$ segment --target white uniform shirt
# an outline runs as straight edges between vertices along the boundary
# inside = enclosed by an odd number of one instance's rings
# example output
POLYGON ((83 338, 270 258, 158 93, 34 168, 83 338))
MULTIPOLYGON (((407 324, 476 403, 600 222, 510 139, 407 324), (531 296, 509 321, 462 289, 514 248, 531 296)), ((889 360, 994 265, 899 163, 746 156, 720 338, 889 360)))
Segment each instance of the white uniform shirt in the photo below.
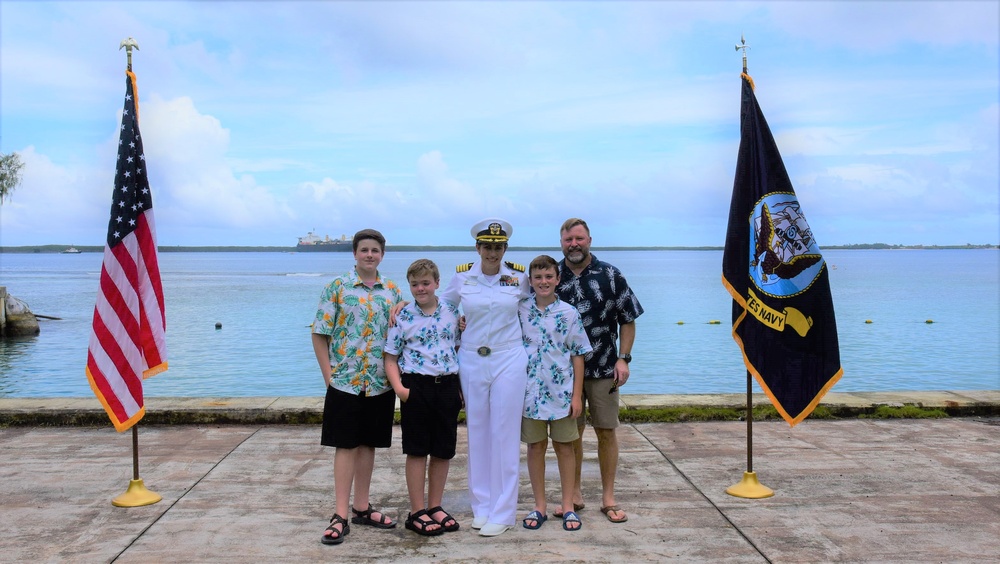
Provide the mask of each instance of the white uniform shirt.
POLYGON ((461 345, 463 349, 487 346, 497 351, 522 346, 522 333, 517 313, 519 300, 530 295, 530 288, 526 274, 508 266, 506 262, 501 263, 499 275, 492 277, 492 281, 482 273, 480 261, 476 261, 467 272, 456 272, 445 290, 439 296, 441 300, 461 307, 466 319, 466 329, 462 332, 461 345))

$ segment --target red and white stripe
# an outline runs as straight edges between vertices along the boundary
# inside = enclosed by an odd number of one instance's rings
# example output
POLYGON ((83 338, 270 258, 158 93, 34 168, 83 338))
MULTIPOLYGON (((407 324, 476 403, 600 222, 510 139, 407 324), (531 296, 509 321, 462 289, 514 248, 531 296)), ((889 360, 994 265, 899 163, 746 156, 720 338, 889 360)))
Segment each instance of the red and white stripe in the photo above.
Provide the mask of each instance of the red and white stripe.
POLYGON ((142 380, 167 369, 164 302, 155 242, 155 224, 151 208, 140 214, 136 228, 113 247, 105 246, 99 291, 94 313, 93 330, 89 344, 86 372, 91 386, 119 432, 129 429, 145 415, 142 380))

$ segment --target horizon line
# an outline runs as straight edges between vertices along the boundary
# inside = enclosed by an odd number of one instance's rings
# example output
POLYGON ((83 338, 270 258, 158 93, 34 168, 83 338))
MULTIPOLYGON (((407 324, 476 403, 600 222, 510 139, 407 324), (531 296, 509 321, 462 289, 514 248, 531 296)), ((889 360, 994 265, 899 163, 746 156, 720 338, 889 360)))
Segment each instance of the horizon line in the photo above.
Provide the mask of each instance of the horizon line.
MULTIPOLYGON (((163 252, 303 252, 311 253, 349 252, 353 249, 345 244, 345 249, 323 250, 302 250, 295 246, 257 245, 158 245, 157 250, 163 252)), ((840 250, 909 250, 932 249, 1000 249, 1000 244, 987 243, 983 244, 918 244, 854 243, 849 244, 821 246, 821 249, 840 250)), ((76 245, 47 244, 39 245, 0 246, 0 253, 60 253, 72 247, 81 252, 103 252, 104 246, 92 245, 74 246, 76 245)), ((591 247, 596 251, 723 251, 725 246, 705 245, 650 246, 625 246, 608 245, 591 247)), ((475 245, 395 245, 388 242, 385 246, 387 251, 407 252, 413 250, 426 250, 442 252, 459 251, 467 251, 475 245)), ((527 246, 509 246, 508 251, 543 251, 560 250, 559 246, 527 246)))

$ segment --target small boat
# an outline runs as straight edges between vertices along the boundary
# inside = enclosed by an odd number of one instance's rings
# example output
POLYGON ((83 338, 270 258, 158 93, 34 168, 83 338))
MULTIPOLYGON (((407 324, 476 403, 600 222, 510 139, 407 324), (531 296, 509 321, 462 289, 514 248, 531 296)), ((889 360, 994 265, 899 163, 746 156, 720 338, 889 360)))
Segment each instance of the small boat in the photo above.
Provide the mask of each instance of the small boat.
POLYGON ((72 246, 71 246, 60 252, 62 253, 60 254, 79 254, 82 252, 81 251, 72 246))

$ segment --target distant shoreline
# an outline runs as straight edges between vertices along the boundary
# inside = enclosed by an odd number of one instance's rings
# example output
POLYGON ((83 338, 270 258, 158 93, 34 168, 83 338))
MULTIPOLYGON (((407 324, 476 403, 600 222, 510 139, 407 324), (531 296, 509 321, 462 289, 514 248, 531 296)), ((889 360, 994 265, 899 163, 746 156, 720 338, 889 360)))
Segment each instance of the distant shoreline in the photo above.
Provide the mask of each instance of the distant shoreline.
MULTIPOLYGON (((992 244, 974 245, 893 245, 881 243, 865 244, 821 246, 822 250, 960 250, 998 249, 1000 246, 992 244)), ((158 252, 275 252, 294 253, 303 252, 292 246, 158 246, 158 252)), ((593 251, 720 251, 725 249, 721 246, 652 246, 638 247, 594 246, 593 251)), ((472 245, 442 246, 398 245, 387 245, 386 250, 390 252, 415 252, 419 251, 436 252, 468 252, 472 245)), ((0 246, 0 253, 61 253, 72 245, 33 245, 31 246, 0 246)), ((509 251, 559 251, 559 247, 551 246, 532 247, 528 246, 510 246, 509 251)), ((76 246, 81 253, 103 253, 104 246, 76 246)), ((350 252, 349 246, 343 250, 331 251, 319 251, 318 253, 335 252, 350 252)))

